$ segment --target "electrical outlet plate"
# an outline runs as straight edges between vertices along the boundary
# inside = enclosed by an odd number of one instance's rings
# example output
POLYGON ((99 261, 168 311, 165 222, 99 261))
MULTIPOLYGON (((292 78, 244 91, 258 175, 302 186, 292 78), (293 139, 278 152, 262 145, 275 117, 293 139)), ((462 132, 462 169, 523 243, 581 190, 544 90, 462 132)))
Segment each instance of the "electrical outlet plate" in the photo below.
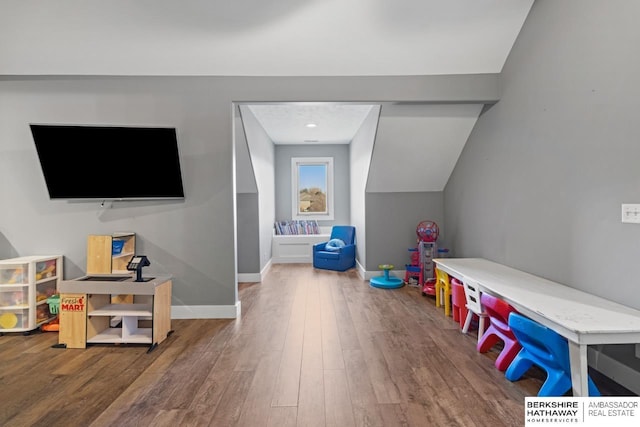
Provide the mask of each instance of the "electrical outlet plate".
POLYGON ((622 204, 622 223, 640 223, 640 204, 622 204))

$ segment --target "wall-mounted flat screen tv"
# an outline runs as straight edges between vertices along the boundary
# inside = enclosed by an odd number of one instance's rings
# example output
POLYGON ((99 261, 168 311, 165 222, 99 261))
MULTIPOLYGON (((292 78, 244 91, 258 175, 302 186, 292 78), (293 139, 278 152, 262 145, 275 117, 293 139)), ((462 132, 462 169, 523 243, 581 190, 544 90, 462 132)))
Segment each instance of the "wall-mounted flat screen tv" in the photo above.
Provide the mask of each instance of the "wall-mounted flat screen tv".
POLYGON ((107 126, 44 124, 30 124, 31 130, 50 199, 104 200, 183 199, 184 194, 177 140, 175 128, 162 127, 107 126))

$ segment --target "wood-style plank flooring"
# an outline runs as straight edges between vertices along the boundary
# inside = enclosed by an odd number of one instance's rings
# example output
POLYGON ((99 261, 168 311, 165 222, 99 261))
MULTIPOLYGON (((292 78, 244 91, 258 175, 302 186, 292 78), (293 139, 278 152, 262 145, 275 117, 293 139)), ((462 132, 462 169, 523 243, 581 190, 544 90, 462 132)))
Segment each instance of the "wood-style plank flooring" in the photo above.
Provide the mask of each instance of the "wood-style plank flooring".
MULTIPOLYGON (((392 290, 375 289, 359 278, 354 270, 343 273, 313 269, 309 264, 274 264, 262 283, 240 284, 241 318, 233 320, 172 320, 173 334, 149 354, 146 346, 120 345, 91 346, 86 349, 53 349, 58 333, 6 334, 0 337, 0 426, 304 426, 492 426, 523 426, 524 397, 535 395, 545 376, 534 368, 519 382, 511 383, 493 365, 498 349, 482 355, 475 351, 476 335, 461 335, 457 323, 434 306, 434 298, 422 296, 418 288, 408 287, 392 290)), ((615 384, 597 382, 604 394, 621 393, 615 384)))

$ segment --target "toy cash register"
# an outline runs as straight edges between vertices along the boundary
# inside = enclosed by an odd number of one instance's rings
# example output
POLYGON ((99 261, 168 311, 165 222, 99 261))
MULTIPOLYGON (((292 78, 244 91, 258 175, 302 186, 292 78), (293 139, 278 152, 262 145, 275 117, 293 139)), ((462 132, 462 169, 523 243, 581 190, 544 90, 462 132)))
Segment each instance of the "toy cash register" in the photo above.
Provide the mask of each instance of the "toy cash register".
POLYGON ((127 271, 136 271, 136 277, 135 282, 141 282, 146 281, 142 277, 142 268, 150 265, 150 261, 148 260, 147 256, 141 255, 134 255, 127 265, 127 271))

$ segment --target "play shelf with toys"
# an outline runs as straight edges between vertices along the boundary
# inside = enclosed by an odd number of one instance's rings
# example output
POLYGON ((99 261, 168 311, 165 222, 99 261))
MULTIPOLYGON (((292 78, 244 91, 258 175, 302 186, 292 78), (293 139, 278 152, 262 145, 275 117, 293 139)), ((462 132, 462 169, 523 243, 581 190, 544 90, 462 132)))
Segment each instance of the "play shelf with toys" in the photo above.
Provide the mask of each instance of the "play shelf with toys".
POLYGON ((47 299, 57 293, 58 285, 62 277, 62 256, 53 255, 51 256, 28 256, 4 260, 0 260, 0 335, 6 332, 21 332, 25 335, 42 325, 51 321, 56 317, 50 310, 47 299))

